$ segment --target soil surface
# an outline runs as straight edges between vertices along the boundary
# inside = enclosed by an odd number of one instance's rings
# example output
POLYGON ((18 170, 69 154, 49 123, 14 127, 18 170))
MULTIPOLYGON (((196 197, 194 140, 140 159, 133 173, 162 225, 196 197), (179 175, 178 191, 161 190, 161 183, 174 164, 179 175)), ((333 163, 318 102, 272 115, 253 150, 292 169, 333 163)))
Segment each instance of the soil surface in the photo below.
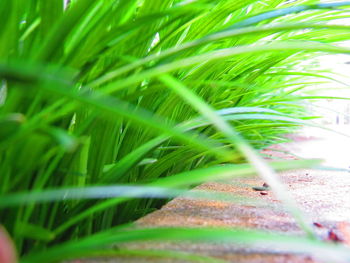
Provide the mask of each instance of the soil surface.
MULTIPOLYGON (((158 210, 140 219, 135 223, 140 227, 170 227, 174 226, 189 227, 242 227, 298 235, 303 234, 292 217, 282 209, 281 203, 276 199, 272 191, 262 189, 254 190, 253 187, 262 187, 264 183, 261 179, 256 177, 235 179, 227 182, 212 182, 203 184, 190 191, 204 190, 227 193, 258 200, 260 205, 245 203, 240 204, 221 201, 207 201, 181 197, 176 198, 158 210)), ((342 240, 342 243, 348 243, 349 235, 343 231, 344 225, 349 229, 350 217, 350 172, 344 171, 320 170, 309 170, 304 169, 283 172, 279 173, 281 179, 297 202, 314 224, 314 227, 322 239, 332 242, 342 240)), ((127 249, 169 250, 194 253, 205 256, 210 256, 229 262, 246 263, 269 262, 274 263, 291 262, 309 263, 322 261, 307 255, 299 255, 282 252, 269 247, 254 249, 249 249, 235 245, 170 242, 139 242, 125 245, 127 249)), ((292 159, 313 157, 325 159, 324 165, 347 169, 350 163, 350 140, 342 136, 314 129, 309 129, 297 136, 292 136, 295 142, 276 146, 264 151, 268 159, 292 159), (292 154, 287 154, 283 151, 291 151, 292 154)), ((184 259, 172 259, 149 257, 130 257, 119 258, 92 259, 77 261, 86 263, 97 262, 169 262, 173 263, 188 262, 184 259)), ((348 128, 342 127, 342 132, 348 128)))

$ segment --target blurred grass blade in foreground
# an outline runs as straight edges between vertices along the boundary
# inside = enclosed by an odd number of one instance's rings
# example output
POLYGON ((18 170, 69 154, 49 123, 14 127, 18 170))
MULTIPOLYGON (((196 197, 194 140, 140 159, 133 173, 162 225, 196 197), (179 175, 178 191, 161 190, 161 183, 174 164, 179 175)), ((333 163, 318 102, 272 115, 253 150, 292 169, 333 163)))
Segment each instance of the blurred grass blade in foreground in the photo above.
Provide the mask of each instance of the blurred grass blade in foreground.
MULTIPOLYGON (((258 172, 266 180, 305 230, 311 232, 307 221, 289 196, 284 194, 284 188, 271 169, 281 170, 299 167, 313 167, 318 161, 278 162, 265 163, 259 151, 275 144, 287 141, 285 135, 295 132, 312 118, 305 107, 306 99, 327 99, 327 96, 302 94, 309 86, 327 83, 346 85, 346 82, 321 69, 312 60, 326 53, 350 53, 341 43, 350 39, 349 26, 334 22, 347 17, 349 2, 323 3, 313 0, 286 1, 282 0, 211 1, 151 0, 116 1, 112 0, 24 0, 8 1, 0 1, 0 13, 3 23, 0 29, 0 221, 12 237, 22 262, 47 262, 104 252, 103 248, 113 243, 129 240, 146 240, 154 235, 161 240, 171 232, 174 239, 184 236, 183 240, 201 240, 236 241, 241 238, 249 239, 249 243, 261 242, 263 236, 246 231, 237 233, 203 230, 166 229, 117 232, 113 228, 135 220, 161 206, 166 199, 182 194, 185 189, 210 180, 225 180, 258 172), (159 193, 160 199, 151 194, 159 193)), ((308 244, 307 252, 332 251, 336 258, 348 256, 347 251, 303 238, 301 244, 308 244)), ((292 238, 284 237, 286 247, 290 245, 294 252, 305 252, 305 248, 292 238)))

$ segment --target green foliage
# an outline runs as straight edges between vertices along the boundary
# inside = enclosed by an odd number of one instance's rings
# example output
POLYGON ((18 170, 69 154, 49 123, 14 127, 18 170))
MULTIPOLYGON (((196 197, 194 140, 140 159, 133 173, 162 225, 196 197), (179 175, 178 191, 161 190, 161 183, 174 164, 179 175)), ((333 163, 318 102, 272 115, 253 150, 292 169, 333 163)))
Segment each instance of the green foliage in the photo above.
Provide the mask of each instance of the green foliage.
MULTIPOLYGON (((172 197, 192 185, 206 181, 250 174, 256 170, 272 187, 304 229, 311 234, 306 220, 276 178, 273 171, 252 148, 260 149, 285 140, 282 136, 305 124, 305 115, 299 91, 308 85, 304 78, 330 79, 319 72, 300 66, 301 61, 325 52, 350 54, 350 50, 330 44, 349 39, 349 26, 333 25, 328 22, 343 17, 348 2, 324 4, 311 0, 299 0, 289 4, 282 0, 211 1, 147 0, 74 0, 66 8, 62 0, 6 0, 0 2, 0 12, 3 24, 0 29, 0 208, 0 220, 13 237, 20 254, 25 256, 24 262, 45 262, 82 255, 87 243, 91 253, 112 242, 128 241, 128 238, 107 238, 119 229, 109 232, 110 227, 132 221, 157 207, 154 197, 172 197), (115 186, 123 194, 97 195, 95 189, 97 185, 101 192, 115 186), (159 196, 151 195, 148 187, 165 187, 159 196), (42 254, 43 250, 68 240, 79 243, 59 246, 42 254)), ((278 169, 313 165, 314 162, 272 164, 278 169)), ((219 240, 219 232, 205 232, 205 239, 219 240)), ((235 241, 248 234, 239 233, 234 239, 222 234, 222 240, 235 241)), ((130 240, 144 239, 144 232, 130 234, 130 240)), ((164 231, 157 235, 158 240, 167 236, 164 231)), ((262 240, 251 234, 252 243, 262 240)), ((201 238, 200 229, 191 233, 201 238)))

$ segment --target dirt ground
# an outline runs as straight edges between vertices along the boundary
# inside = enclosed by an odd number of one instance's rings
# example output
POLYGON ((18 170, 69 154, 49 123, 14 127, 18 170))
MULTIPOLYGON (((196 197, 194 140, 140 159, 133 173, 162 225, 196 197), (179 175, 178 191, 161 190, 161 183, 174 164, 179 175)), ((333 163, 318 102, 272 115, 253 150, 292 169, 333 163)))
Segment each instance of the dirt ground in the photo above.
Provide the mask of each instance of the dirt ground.
MULTIPOLYGON (((181 197, 176 198, 158 210, 138 220, 136 224, 141 227, 163 227, 167 226, 196 227, 204 226, 221 227, 242 227, 298 235, 302 233, 293 218, 281 209, 281 204, 274 196, 272 191, 256 191, 252 187, 261 186, 265 183, 258 177, 236 179, 226 182, 212 182, 203 184, 192 190, 206 190, 238 195, 259 200, 265 205, 261 206, 214 201, 197 200, 181 197)), ((350 173, 346 171, 314 170, 303 169, 278 173, 292 195, 314 224, 321 238, 334 242, 348 239, 338 226, 350 223, 350 173)), ((186 243, 174 242, 149 242, 128 244, 127 249, 171 250, 196 253, 201 255, 210 256, 230 262, 249 263, 267 262, 272 263, 311 263, 320 261, 308 255, 299 255, 287 254, 268 247, 261 249, 248 249, 235 245, 186 243)), ((268 159, 282 158, 287 159, 293 159, 303 157, 311 157, 324 158, 324 165, 347 169, 350 163, 350 140, 343 137, 314 129, 310 129, 297 136, 293 136, 294 142, 284 145, 279 145, 270 150, 264 151, 268 159), (284 154, 285 150, 291 151, 293 154, 284 154)), ((188 261, 160 258, 144 258, 130 257, 128 258, 90 259, 82 262, 102 262, 106 263, 119 262, 168 262, 175 263, 188 261)))

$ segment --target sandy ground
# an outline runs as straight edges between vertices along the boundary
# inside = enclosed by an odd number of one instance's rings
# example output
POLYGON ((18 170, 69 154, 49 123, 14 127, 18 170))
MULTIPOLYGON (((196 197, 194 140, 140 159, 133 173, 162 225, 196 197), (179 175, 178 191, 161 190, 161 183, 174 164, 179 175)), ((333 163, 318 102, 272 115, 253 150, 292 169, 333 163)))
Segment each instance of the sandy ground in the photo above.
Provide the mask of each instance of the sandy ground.
MULTIPOLYGON (((265 195, 258 191, 253 191, 252 186, 261 186, 264 182, 257 177, 237 179, 226 182, 211 182, 199 186, 191 191, 202 190, 221 192, 238 195, 260 201, 263 205, 228 203, 229 202, 194 200, 189 198, 179 197, 166 204, 163 208, 142 218, 136 222, 138 227, 163 227, 167 226, 196 227, 204 226, 217 227, 240 227, 298 235, 302 234, 294 219, 282 209, 281 203, 274 196, 272 191, 267 191, 265 195)), ((347 239, 339 228, 340 224, 350 224, 350 173, 346 171, 314 170, 302 170, 285 171, 279 174, 291 194, 312 222, 316 224, 314 227, 322 239, 330 239, 330 231, 341 239, 347 239)), ((220 244, 208 244, 172 242, 151 242, 127 244, 126 249, 139 249, 158 250, 169 249, 177 251, 196 253, 202 255, 210 256, 230 262, 247 263, 270 262, 288 262, 301 263, 322 262, 322 260, 306 255, 300 255, 290 254, 276 250, 270 247, 246 249, 236 245, 220 244)), ((273 158, 293 159, 297 157, 310 158, 323 158, 325 166, 347 169, 350 164, 350 139, 346 137, 315 128, 307 128, 300 135, 294 136, 295 142, 278 146, 276 151, 264 151, 273 158), (284 155, 281 151, 290 150, 294 155, 284 155)), ((119 262, 189 262, 185 260, 158 258, 146 258, 128 257, 130 258, 89 259, 82 262, 102 262, 106 263, 119 262)), ((350 126, 335 126, 330 129, 336 128, 340 132, 350 134, 350 126)))

